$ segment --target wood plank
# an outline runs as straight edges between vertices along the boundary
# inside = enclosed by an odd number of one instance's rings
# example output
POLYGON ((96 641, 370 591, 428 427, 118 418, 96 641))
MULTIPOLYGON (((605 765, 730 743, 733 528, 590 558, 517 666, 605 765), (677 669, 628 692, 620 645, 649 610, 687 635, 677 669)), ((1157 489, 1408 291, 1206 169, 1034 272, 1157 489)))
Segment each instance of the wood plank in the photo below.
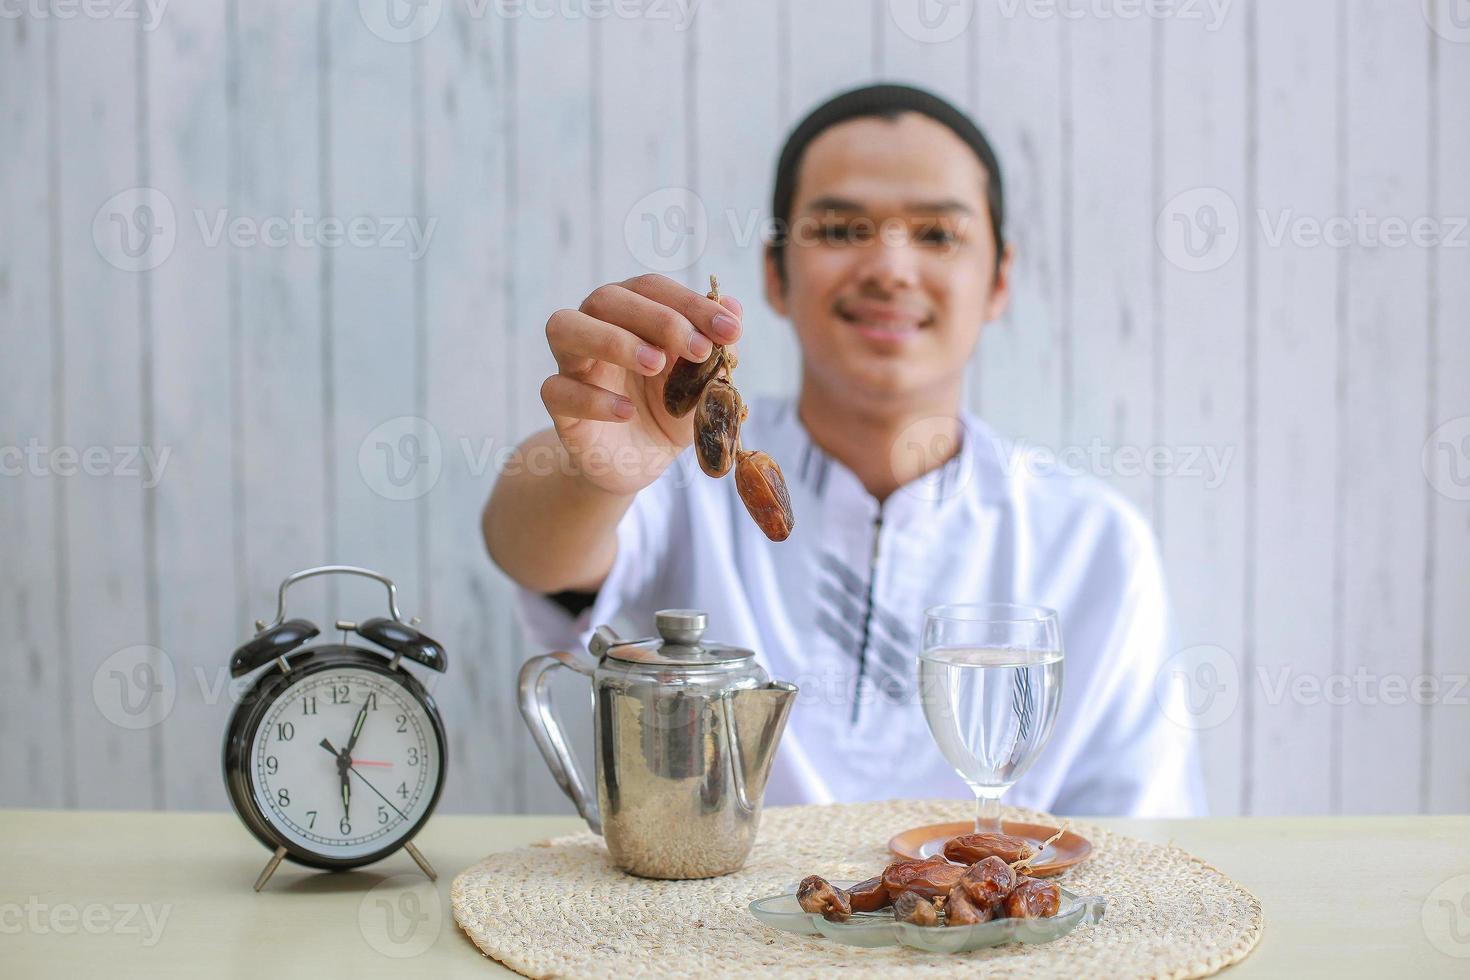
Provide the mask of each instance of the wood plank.
POLYGON ((842 91, 872 82, 877 71, 876 30, 883 0, 857 0, 848 3, 828 1, 790 4, 783 9, 786 36, 781 51, 785 95, 784 103, 788 128, 795 125, 820 103, 842 91))
MULTIPOLYGON (((1340 557, 1339 674, 1353 685, 1340 714, 1337 800, 1343 813, 1395 812, 1418 807, 1421 797, 1419 706, 1384 687, 1385 678, 1417 675, 1424 637, 1425 498, 1423 474, 1413 463, 1424 442, 1428 256, 1425 248, 1374 245, 1379 231, 1365 229, 1360 242, 1343 253, 1345 326, 1339 431, 1345 451, 1339 456, 1340 557), (1370 453, 1347 449, 1367 445, 1370 453)), ((1346 24, 1346 186, 1339 214, 1350 217, 1362 210, 1372 219, 1411 222, 1426 215, 1428 73, 1424 64, 1425 24, 1395 3, 1376 1, 1350 7, 1346 24)))
MULTIPOLYGON (((1198 20, 1169 19, 1157 22, 1162 47, 1162 114, 1157 123, 1166 134, 1156 207, 1161 225, 1172 232, 1184 221, 1191 239, 1165 238, 1161 265, 1163 348, 1157 384, 1158 444, 1177 453, 1218 452, 1222 471, 1174 472, 1161 481, 1159 502, 1165 559, 1176 613, 1176 640, 1182 649, 1203 643, 1224 650, 1227 672, 1222 681, 1241 702, 1218 723, 1210 710, 1198 715, 1212 813, 1239 813, 1250 777, 1245 747, 1253 693, 1246 681, 1252 668, 1245 633, 1245 470, 1237 456, 1225 457, 1246 447, 1247 305, 1249 237, 1242 234, 1242 216, 1248 214, 1247 16, 1237 9, 1212 31, 1198 20), (1202 207, 1215 208, 1225 233, 1214 238, 1216 250, 1192 255, 1186 246, 1205 244, 1210 224, 1202 207)), ((1079 325, 1088 306, 1076 306, 1079 325)), ((1082 119, 1087 111, 1078 104, 1074 116, 1082 119)), ((1079 150, 1078 162, 1092 158, 1079 150)), ((1079 354, 1077 364, 1093 363, 1079 354)))
MULTIPOLYGON (((595 106, 603 96, 594 74, 599 58, 620 54, 596 35, 601 25, 588 19, 517 19, 508 23, 509 126, 506 137, 510 176, 505 197, 509 276, 505 318, 510 341, 502 375, 503 425, 516 441, 551 424, 538 394, 542 380, 557 370, 545 337, 545 323, 556 309, 577 306, 598 283, 615 275, 597 261, 605 232, 621 236, 622 220, 606 228, 600 207, 601 129, 595 106)), ((514 731, 515 800, 520 811, 573 812, 571 804, 559 791, 517 713, 509 725, 514 731)), ((511 616, 500 621, 509 634, 506 648, 513 667, 544 651, 531 648, 511 616)), ((591 762, 590 718, 573 743, 581 761, 591 762)), ((586 694, 563 684, 561 704, 579 705, 586 694)), ((510 685, 515 674, 507 674, 501 682, 510 685)))
MULTIPOLYGON (((433 484, 442 465, 442 445, 423 418, 423 334, 416 267, 420 251, 433 247, 426 216, 418 214, 413 99, 421 53, 412 40, 388 40, 373 31, 355 7, 329 6, 327 182, 322 213, 347 228, 360 224, 367 232, 357 241, 326 249, 329 298, 326 386, 330 394, 329 443, 330 552, 334 561, 374 568, 399 584, 404 615, 417 614, 425 601, 421 557, 421 497, 433 484)), ((382 589, 375 582, 339 579, 325 584, 338 616, 354 619, 383 610, 382 589)))
POLYGON ((38 457, 34 467, 24 454, 29 448, 55 445, 59 420, 59 309, 54 305, 52 195, 56 176, 51 167, 52 103, 49 43, 54 37, 54 24, 21 18, 0 28, 0 92, 12 93, 0 109, 5 139, 0 144, 0 249, 0 327, 8 347, 27 354, 0 358, 0 385, 5 407, 0 417, 0 536, 9 558, 0 564, 0 648, 8 651, 11 679, 0 695, 0 771, 8 774, 0 798, 8 806, 62 806, 75 784, 67 777, 74 760, 69 719, 72 709, 65 638, 67 613, 61 547, 65 525, 61 504, 62 481, 38 457))
POLYGON ((690 270, 693 282, 699 275, 718 274, 722 291, 739 299, 744 307, 744 338, 739 346, 741 390, 747 397, 765 395, 791 396, 798 386, 798 350, 793 329, 776 317, 764 300, 764 235, 768 227, 775 168, 785 135, 779 79, 773 72, 751 72, 749 61, 752 52, 775 52, 780 44, 781 11, 775 4, 745 5, 705 5, 695 18, 689 39, 692 45, 693 89, 691 182, 709 216, 709 238, 702 257, 690 270))
POLYGON ((441 806, 442 811, 511 812, 516 808, 514 747, 522 727, 516 708, 514 623, 508 581, 487 559, 479 538, 479 517, 494 475, 494 453, 515 439, 500 386, 514 381, 507 371, 511 329, 505 321, 507 282, 506 185, 507 21, 500 18, 473 19, 451 10, 420 43, 424 76, 418 113, 423 134, 423 210, 438 219, 432 248, 423 263, 427 367, 426 414, 443 442, 444 469, 436 486, 427 494, 428 592, 433 604, 424 608, 424 629, 444 643, 449 654, 449 672, 429 678, 450 737, 450 774, 441 806))
MULTIPOLYGON (((239 513, 237 642, 243 642, 253 633, 253 620, 273 618, 279 584, 288 574, 331 561, 327 471, 333 460, 328 452, 323 422, 331 389, 324 385, 326 249, 293 242, 289 247, 237 249, 231 255, 234 294, 230 308, 237 338, 240 394, 237 455, 239 513)), ((323 61, 326 55, 325 4, 276 3, 235 4, 232 54, 236 83, 230 112, 233 176, 230 199, 233 212, 254 217, 308 215, 317 220, 325 212, 327 102, 323 61)), ((289 612, 325 624, 331 613, 320 585, 291 592, 289 612)))
POLYGON ((975 0, 960 0, 954 3, 933 3, 929 0, 884 0, 876 4, 876 68, 881 77, 927 89, 961 106, 970 104, 973 98, 974 40, 980 33, 975 0))
POLYGON ((594 29, 601 54, 594 77, 598 101, 598 184, 601 194, 597 216, 600 245, 598 277, 602 279, 618 279, 655 271, 692 284, 705 280, 697 268, 709 230, 690 192, 691 169, 690 122, 693 118, 689 87, 692 74, 688 31, 678 31, 670 20, 613 17, 595 21, 594 29))
POLYGON ((149 275, 152 299, 151 408, 156 441, 174 451, 166 475, 153 492, 157 526, 159 644, 171 660, 178 687, 172 710, 161 726, 164 804, 194 810, 221 805, 219 747, 228 711, 226 663, 231 642, 239 633, 235 553, 234 405, 237 377, 231 309, 229 223, 237 219, 229 207, 230 156, 227 71, 229 41, 226 0, 213 0, 174 8, 155 31, 142 34, 147 46, 147 134, 150 181, 171 199, 180 229, 171 256, 149 275))
MULTIPOLYGON (((1159 521, 1154 506, 1155 482, 1134 459, 1118 457, 1119 450, 1141 451, 1158 441, 1156 373, 1159 355, 1157 297, 1153 289, 1158 258, 1151 241, 1158 179, 1152 149, 1163 121, 1155 117, 1157 34, 1146 21, 1087 17, 1058 26, 1063 46, 1060 58, 1067 84, 1062 155, 1067 172, 1063 201, 1068 201, 1062 260, 1061 354, 1062 418, 1072 470, 1083 468, 1121 490, 1146 514, 1159 521)), ((1168 70, 1181 72, 1180 87, 1197 71, 1183 60, 1168 70)))
POLYGON ((1426 529, 1429 560, 1428 650, 1422 672, 1439 679, 1443 695, 1427 708, 1422 743, 1424 810, 1446 813, 1470 811, 1470 765, 1460 747, 1470 744, 1470 689, 1464 685, 1470 673, 1470 648, 1464 641, 1470 616, 1463 600, 1470 592, 1470 442, 1470 379, 1463 367, 1470 363, 1470 332, 1464 328, 1470 311, 1470 276, 1466 276, 1470 234, 1463 225, 1470 213, 1470 186, 1463 178, 1463 161, 1470 156, 1470 118, 1460 107, 1464 92, 1470 91, 1470 42, 1470 31, 1443 37, 1431 36, 1430 64, 1434 73, 1429 122, 1436 145, 1431 174, 1429 212, 1446 218, 1446 230, 1457 243, 1437 247, 1431 255, 1429 381, 1434 396, 1427 425, 1441 432, 1425 444, 1435 464, 1426 529))
POLYGON ((1255 98, 1256 212, 1243 218, 1255 245, 1250 253, 1257 285, 1251 318, 1258 343, 1252 365, 1257 400, 1250 434, 1256 448, 1255 478, 1247 488, 1256 515, 1248 546, 1254 555, 1250 609, 1254 706, 1248 810, 1256 814, 1325 813, 1330 810, 1330 774, 1325 766, 1283 767, 1276 763, 1285 755, 1325 760, 1330 754, 1332 706, 1293 695, 1295 686, 1328 676, 1334 666, 1331 644, 1322 626, 1333 617, 1332 567, 1335 514, 1337 327, 1331 315, 1339 291, 1339 258, 1332 249, 1280 232, 1302 216, 1330 215, 1336 203, 1336 105, 1338 5, 1327 0, 1308 3, 1257 5, 1258 85, 1255 98))
POLYGON ((59 138, 60 249, 63 392, 58 444, 78 454, 104 452, 114 461, 101 475, 62 475, 66 533, 64 560, 70 642, 63 652, 68 664, 76 774, 67 800, 83 807, 146 808, 164 803, 159 720, 167 713, 170 685, 150 612, 149 528, 143 475, 124 476, 115 447, 157 453, 162 447, 150 443, 144 406, 150 395, 143 384, 147 347, 146 278, 142 271, 164 259, 178 224, 163 200, 141 189, 149 180, 139 154, 139 42, 137 24, 118 18, 54 21, 57 91, 54 122, 59 138))
POLYGON ((1011 282, 1012 300, 1006 316, 985 328, 972 368, 972 406, 1001 434, 1059 450, 1066 444, 1063 416, 1067 335, 1063 331, 1064 290, 1063 210, 1072 178, 1064 153, 1063 119, 1071 91, 1063 91, 1061 31, 1035 18, 1005 16, 1001 0, 982 3, 969 33, 976 47, 978 98, 970 104, 998 156, 1005 181, 1007 215, 1005 234, 1016 250, 1011 282))

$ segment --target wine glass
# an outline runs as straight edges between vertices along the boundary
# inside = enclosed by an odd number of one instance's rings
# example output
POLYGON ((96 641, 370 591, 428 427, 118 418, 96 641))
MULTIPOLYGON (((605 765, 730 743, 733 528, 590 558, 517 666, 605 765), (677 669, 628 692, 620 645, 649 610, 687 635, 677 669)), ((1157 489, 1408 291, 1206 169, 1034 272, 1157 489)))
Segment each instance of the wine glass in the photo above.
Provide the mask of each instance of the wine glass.
POLYGON ((941 605, 927 609, 918 666, 920 695, 928 725, 943 755, 970 787, 976 798, 975 833, 1001 833, 1000 800, 1007 789, 1027 770, 1045 744, 1053 728, 1062 686, 1063 650, 1057 613, 1044 607, 998 603, 941 605))

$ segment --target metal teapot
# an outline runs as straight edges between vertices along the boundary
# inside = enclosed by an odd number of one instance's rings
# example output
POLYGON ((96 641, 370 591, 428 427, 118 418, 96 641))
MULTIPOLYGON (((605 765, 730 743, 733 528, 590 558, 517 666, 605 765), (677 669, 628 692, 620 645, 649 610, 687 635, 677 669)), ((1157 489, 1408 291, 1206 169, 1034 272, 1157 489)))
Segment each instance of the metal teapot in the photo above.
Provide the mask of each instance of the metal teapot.
POLYGON ((659 637, 625 641, 606 625, 597 628, 588 646, 593 658, 561 651, 531 658, 519 673, 519 708, 554 777, 593 831, 603 836, 615 865, 638 876, 669 879, 705 878, 733 872, 742 866, 754 841, 768 773, 797 688, 793 684, 770 680, 751 650, 700 640, 708 622, 705 613, 694 610, 661 610, 654 616, 659 637), (566 665, 591 679, 595 735, 596 799, 589 795, 546 697, 547 670, 566 665))

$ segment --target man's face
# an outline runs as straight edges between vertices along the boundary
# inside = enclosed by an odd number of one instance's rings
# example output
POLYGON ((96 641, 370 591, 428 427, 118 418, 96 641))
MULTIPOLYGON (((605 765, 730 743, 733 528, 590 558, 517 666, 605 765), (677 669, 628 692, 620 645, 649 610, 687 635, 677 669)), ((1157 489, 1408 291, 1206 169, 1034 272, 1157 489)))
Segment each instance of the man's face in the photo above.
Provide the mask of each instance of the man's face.
POLYGON ((997 274, 995 248, 985 190, 988 176, 974 152, 947 127, 918 113, 904 113, 894 120, 858 118, 827 129, 809 145, 799 166, 785 258, 786 282, 783 288, 770 255, 766 263, 766 292, 770 305, 794 324, 809 377, 829 390, 843 390, 869 401, 901 402, 959 386, 982 325, 1000 315, 1006 306, 1009 256, 997 274))

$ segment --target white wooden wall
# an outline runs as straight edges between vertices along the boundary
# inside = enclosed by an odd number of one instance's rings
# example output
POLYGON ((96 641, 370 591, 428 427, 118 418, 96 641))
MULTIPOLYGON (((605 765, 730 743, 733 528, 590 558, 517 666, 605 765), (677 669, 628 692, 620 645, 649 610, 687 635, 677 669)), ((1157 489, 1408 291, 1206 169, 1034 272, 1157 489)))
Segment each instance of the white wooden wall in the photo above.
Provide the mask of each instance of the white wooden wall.
MULTIPOLYGON (((601 282, 641 272, 640 212, 699 199, 709 220, 707 245, 685 240, 678 274, 693 285, 714 271, 749 310, 742 374, 753 390, 790 392, 796 377, 790 330, 759 302, 759 241, 744 233, 764 213, 783 132, 825 95, 876 78, 915 80, 970 108, 991 131, 1006 169, 1019 264, 1015 310, 986 337, 972 372, 973 405, 1002 431, 1044 446, 1202 447, 1235 454, 1218 488, 1182 473, 1113 478, 1153 520, 1164 542, 1182 650, 1204 644, 1225 709, 1200 709, 1216 812, 1304 813, 1470 810, 1470 501, 1470 243, 1454 221, 1469 215, 1470 33, 1433 0, 1184 2, 1138 17, 1139 4, 1024 0, 713 0, 589 6, 432 0, 400 31, 383 14, 413 12, 399 1, 173 0, 153 24, 144 5, 118 4, 100 18, 18 7, 0 25, 0 448, 48 447, 47 463, 0 479, 0 805, 219 808, 224 663, 289 571, 330 560, 384 568, 451 655, 451 674, 434 686, 454 737, 448 810, 567 811, 513 710, 513 673, 530 651, 515 630, 505 581, 483 556, 476 525, 499 451, 543 424, 544 320, 601 282), (210 244, 194 215, 371 217, 436 222, 421 261, 398 248, 210 244), (1456 239, 1438 247, 1274 243, 1256 216, 1354 216, 1438 220, 1456 239), (111 214, 116 193, 152 187, 173 205, 173 250, 146 272, 120 269, 111 214), (1154 232, 1178 194, 1236 207, 1217 268, 1193 272, 1154 232), (56 448, 130 447, 172 452, 156 489, 127 474, 73 476, 56 448), (441 449, 401 495, 373 463, 376 440, 407 415, 441 449), (118 712, 126 683, 163 684, 139 717, 118 712), (1394 693, 1424 674, 1435 686, 1430 705, 1394 693)), ((324 620, 372 614, 380 594, 351 584, 303 587, 296 609, 324 620)))

